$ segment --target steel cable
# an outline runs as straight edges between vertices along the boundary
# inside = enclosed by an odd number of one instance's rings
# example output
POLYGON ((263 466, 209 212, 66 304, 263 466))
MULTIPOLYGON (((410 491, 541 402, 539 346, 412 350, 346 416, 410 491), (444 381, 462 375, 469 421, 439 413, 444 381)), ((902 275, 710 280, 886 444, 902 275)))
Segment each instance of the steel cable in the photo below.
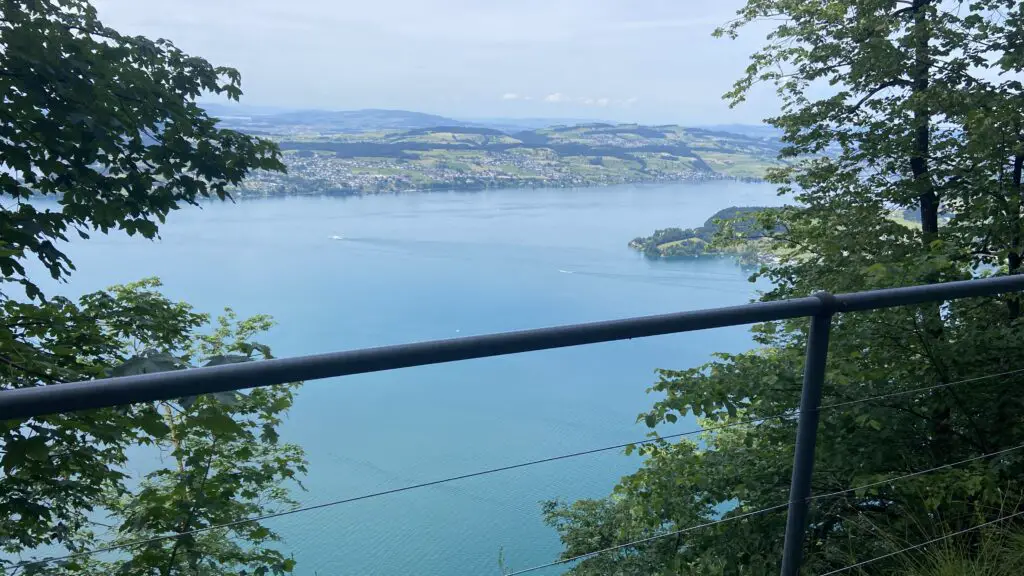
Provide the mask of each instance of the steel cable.
MULTIPOLYGON (((150 544, 167 540, 336 506, 482 476, 634 446, 643 445, 746 425, 797 417, 801 410, 792 410, 784 413, 761 417, 741 419, 715 426, 707 426, 680 433, 649 438, 642 440, 549 457, 445 478, 323 503, 300 507, 186 531, 140 539, 61 556, 23 562, 4 567, 5 572, 12 570, 54 562, 64 561, 117 550, 150 544)), ((817 410, 829 410, 899 396, 945 388, 962 384, 983 381, 1024 372, 1023 368, 1004 372, 906 390, 854 400, 822 405, 817 410)), ((524 573, 635 545, 740 518, 761 513, 788 506, 789 502, 739 516, 720 520, 590 553, 577 557, 513 573, 524 573)), ((868 485, 820 496, 813 496, 809 499, 823 498, 894 481, 1018 449, 1019 447, 982 456, 868 485)))

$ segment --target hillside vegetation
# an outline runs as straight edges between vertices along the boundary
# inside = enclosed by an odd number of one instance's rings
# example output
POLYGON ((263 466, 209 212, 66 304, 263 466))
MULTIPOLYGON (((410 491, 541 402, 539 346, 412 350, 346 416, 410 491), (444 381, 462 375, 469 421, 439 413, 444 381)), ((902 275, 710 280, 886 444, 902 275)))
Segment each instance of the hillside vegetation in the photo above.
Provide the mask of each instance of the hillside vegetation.
MULTIPOLYGON (((688 358, 672 360, 651 379, 652 405, 636 418, 655 436, 684 427, 694 436, 663 437, 635 448, 642 464, 601 498, 547 502, 544 519, 560 536, 568 576, 839 574, 893 576, 1022 574, 1020 535, 1024 534, 1024 451, 1024 306, 1019 293, 922 303, 915 301, 869 311, 825 303, 814 323, 802 316, 754 325, 749 351, 721 351, 697 366, 688 358), (814 434, 806 490, 794 481, 794 440, 803 445, 806 431, 814 434), (825 343, 819 402, 807 376, 816 346, 825 343)), ((775 303, 824 291, 836 294, 1024 274, 1024 116, 1023 53, 1024 3, 982 0, 966 3, 890 0, 883 2, 748 0, 716 35, 764 40, 726 97, 731 106, 759 97, 773 84, 781 101, 771 125, 781 131, 790 166, 771 175, 791 205, 765 212, 759 220, 782 228, 771 237, 772 259, 751 276, 762 283, 761 303, 775 303)), ((659 255, 677 241, 664 232, 652 240, 659 255)))
POLYGON ((656 230, 651 236, 634 238, 629 244, 630 247, 643 253, 646 257, 654 259, 691 259, 710 256, 736 256, 744 264, 753 264, 766 257, 763 232, 756 226, 752 217, 766 207, 738 207, 734 206, 719 211, 706 220, 702 226, 688 229, 670 228, 656 230), (741 244, 725 247, 712 246, 712 241, 727 222, 729 227, 729 232, 744 240, 741 244))
MULTIPOLYGON (((473 189, 512 187, 572 187, 646 182, 699 181, 714 179, 760 180, 768 169, 785 165, 777 159, 781 144, 775 139, 669 125, 661 126, 594 124, 559 126, 523 131, 507 132, 488 127, 451 125, 405 130, 377 130, 354 133, 329 133, 327 126, 310 126, 308 133, 286 133, 282 127, 273 138, 283 150, 289 174, 259 173, 248 179, 238 191, 243 194, 366 194, 412 190, 473 189)), ((275 132, 274 127, 262 126, 265 133, 275 132)))

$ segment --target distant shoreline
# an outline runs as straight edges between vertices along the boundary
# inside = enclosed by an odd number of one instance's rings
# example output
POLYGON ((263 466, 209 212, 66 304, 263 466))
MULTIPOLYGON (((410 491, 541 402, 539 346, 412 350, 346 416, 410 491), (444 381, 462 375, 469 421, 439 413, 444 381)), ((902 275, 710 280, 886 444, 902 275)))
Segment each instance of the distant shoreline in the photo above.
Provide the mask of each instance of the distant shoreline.
POLYGON ((481 192, 491 190, 536 189, 585 189, 635 185, 700 184, 715 182, 733 182, 755 184, 768 184, 768 180, 761 178, 744 178, 713 174, 696 178, 660 179, 644 179, 620 182, 577 183, 561 185, 557 183, 546 184, 517 182, 506 185, 449 186, 443 185, 397 190, 366 191, 355 189, 323 189, 304 191, 276 191, 268 192, 247 190, 243 187, 231 189, 230 193, 236 198, 310 197, 324 196, 329 197, 354 197, 407 194, 423 194, 439 192, 481 192))
POLYGON ((659 126, 592 124, 568 127, 560 126, 509 133, 487 127, 443 126, 405 130, 380 130, 355 133, 332 133, 331 117, 314 116, 300 132, 281 118, 261 127, 280 148, 287 172, 255 171, 237 189, 241 195, 362 195, 401 191, 472 190, 506 188, 573 188, 637 183, 695 182, 712 180, 763 181, 769 170, 789 165, 779 156, 783 148, 779 140, 670 125, 659 126))
POLYGON ((651 236, 635 238, 628 243, 628 247, 641 253, 647 258, 657 260, 691 260, 705 258, 735 258, 742 266, 753 266, 767 264, 775 261, 776 257, 771 251, 770 240, 755 224, 753 216, 768 207, 762 206, 733 206, 718 211, 705 221, 701 227, 689 229, 669 228, 656 230, 651 236), (723 247, 713 242, 720 231, 720 222, 729 222, 736 237, 736 242, 723 247))

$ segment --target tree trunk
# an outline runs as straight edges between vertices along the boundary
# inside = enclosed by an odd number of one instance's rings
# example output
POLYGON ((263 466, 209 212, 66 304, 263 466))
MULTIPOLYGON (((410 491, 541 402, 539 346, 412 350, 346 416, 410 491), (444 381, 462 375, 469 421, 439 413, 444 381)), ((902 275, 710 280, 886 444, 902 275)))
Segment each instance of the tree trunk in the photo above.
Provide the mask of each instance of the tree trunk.
POLYGON ((919 199, 924 246, 927 250, 933 241, 938 238, 938 223, 939 201, 929 169, 929 157, 930 125, 932 113, 926 99, 932 66, 929 43, 931 38, 931 33, 926 6, 931 0, 915 0, 910 10, 913 16, 912 33, 914 49, 914 61, 910 71, 913 118, 913 150, 910 160, 910 166, 919 199))
MULTIPOLYGON (((1024 169, 1024 154, 1019 153, 1014 156, 1012 176, 1012 201, 1008 204, 1013 212, 1011 219, 1010 249, 1007 256, 1008 274, 1019 274, 1022 262, 1021 251, 1021 217, 1020 213, 1024 198, 1022 198, 1022 169, 1024 169)), ((1008 313, 1011 320, 1018 318, 1021 312, 1021 305, 1019 297, 1012 293, 1007 299, 1008 313)))
MULTIPOLYGON (((933 114, 928 99, 932 62, 930 50, 931 31, 927 6, 932 0, 914 0, 909 10, 912 16, 911 31, 913 50, 913 61, 910 67, 912 124, 912 150, 909 162, 913 179, 913 186, 918 198, 921 215, 923 249, 926 254, 931 251, 933 242, 938 239, 938 223, 939 199, 930 171, 930 126, 933 114)), ((938 461, 951 453, 953 441, 952 427, 952 406, 947 394, 940 393, 942 400, 935 408, 932 414, 934 440, 932 444, 933 453, 938 461)), ((924 336, 930 342, 927 346, 941 349, 943 330, 940 303, 922 307, 924 336)), ((923 278, 928 283, 936 282, 940 279, 937 273, 929 273, 923 278)), ((933 366, 941 376, 947 371, 937 366, 933 366)))

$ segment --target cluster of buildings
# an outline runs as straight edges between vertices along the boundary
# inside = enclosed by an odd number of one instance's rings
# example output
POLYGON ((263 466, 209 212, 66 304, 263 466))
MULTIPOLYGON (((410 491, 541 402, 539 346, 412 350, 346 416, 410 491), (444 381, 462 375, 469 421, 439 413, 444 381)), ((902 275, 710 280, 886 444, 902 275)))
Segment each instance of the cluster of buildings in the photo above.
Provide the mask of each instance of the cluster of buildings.
POLYGON ((331 153, 287 153, 284 158, 288 173, 259 172, 250 176, 235 192, 240 195, 279 195, 366 194, 419 190, 504 188, 511 187, 577 187, 637 182, 695 180, 713 178, 717 175, 694 171, 682 166, 677 170, 662 169, 655 171, 604 167, 600 159, 562 158, 549 150, 529 149, 514 149, 503 152, 476 152, 465 154, 448 151, 432 151, 415 158, 372 157, 368 158, 340 158, 331 153))
POLYGON ((584 143, 589 146, 612 147, 627 149, 644 147, 654 145, 671 145, 677 142, 666 138, 650 138, 628 132, 622 133, 611 132, 607 133, 601 132, 588 132, 583 139, 573 136, 560 140, 557 135, 553 138, 552 142, 577 143, 584 143))

